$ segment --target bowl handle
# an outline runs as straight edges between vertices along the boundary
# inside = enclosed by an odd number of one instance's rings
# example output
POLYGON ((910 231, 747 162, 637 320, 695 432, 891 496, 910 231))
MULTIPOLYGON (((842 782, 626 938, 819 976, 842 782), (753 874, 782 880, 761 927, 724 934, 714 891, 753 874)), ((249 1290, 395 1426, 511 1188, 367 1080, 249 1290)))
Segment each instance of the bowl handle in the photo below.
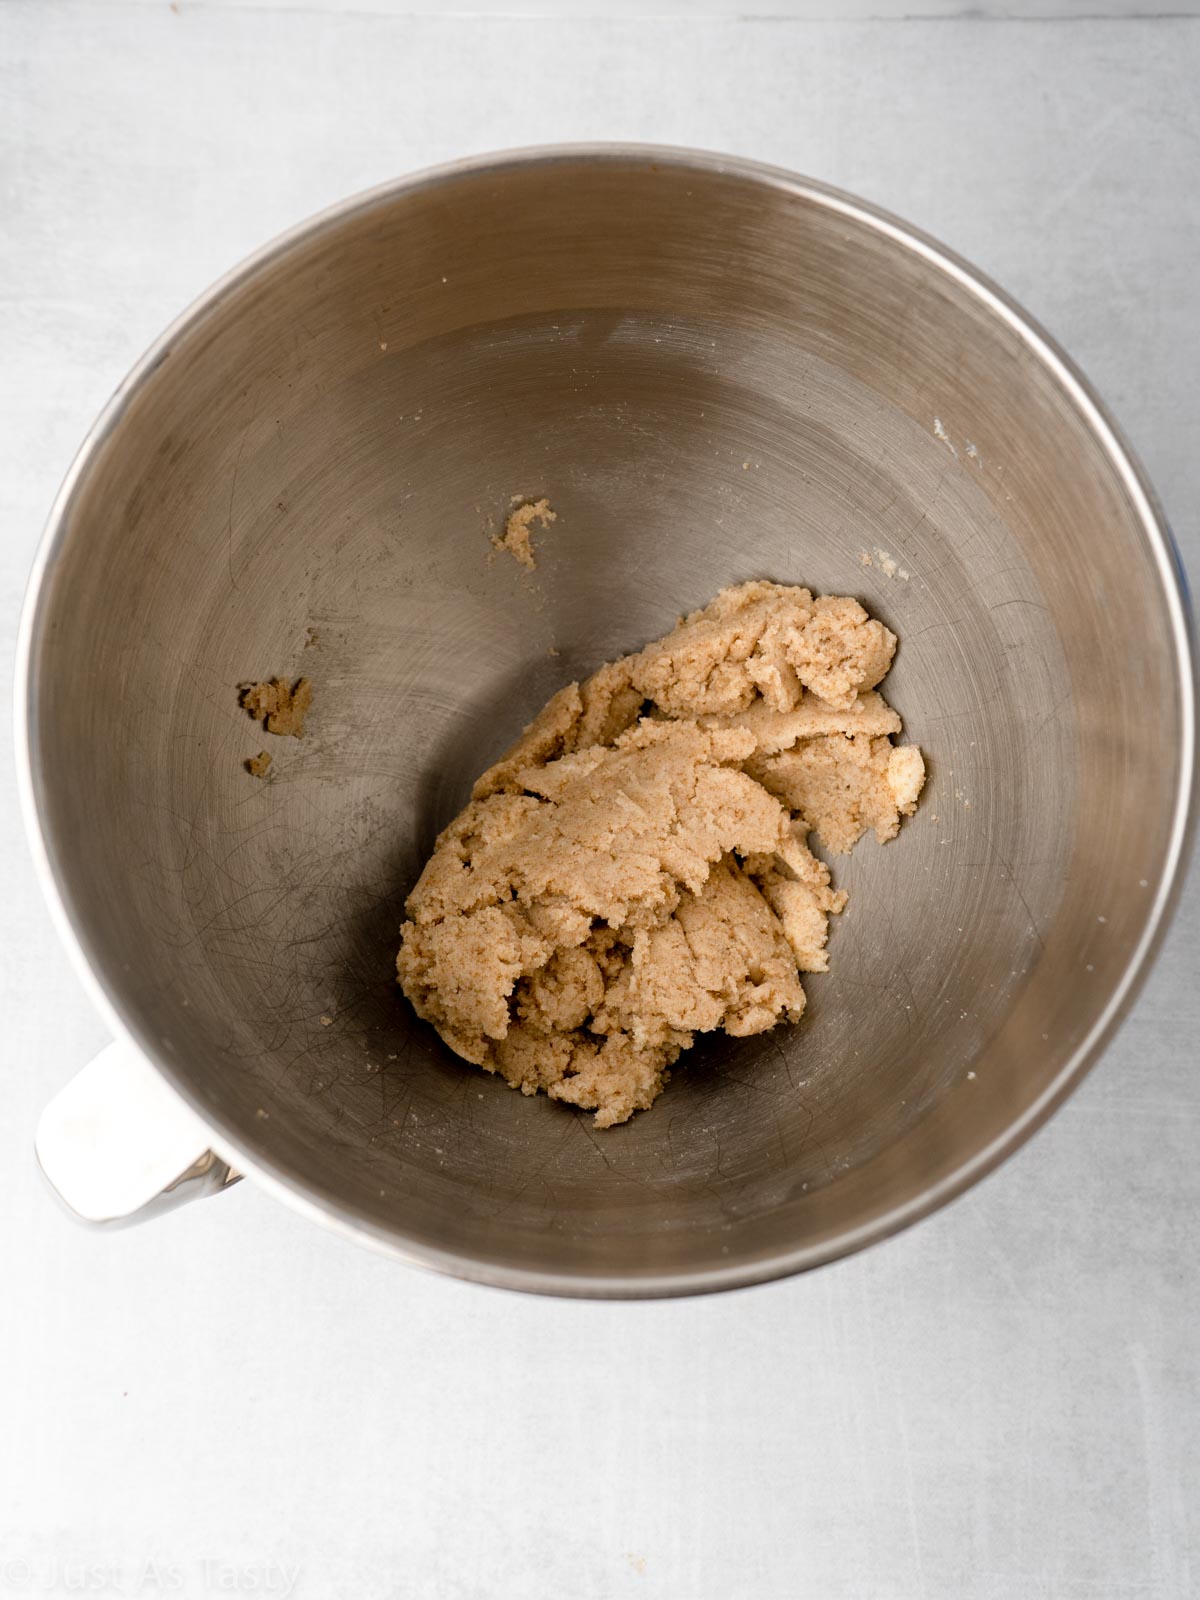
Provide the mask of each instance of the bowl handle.
POLYGON ((240 1176, 210 1148, 211 1132, 131 1043, 118 1039, 106 1047, 53 1098, 42 1112, 34 1139, 40 1168, 61 1200, 76 1218, 90 1224, 129 1223, 225 1188, 240 1176))

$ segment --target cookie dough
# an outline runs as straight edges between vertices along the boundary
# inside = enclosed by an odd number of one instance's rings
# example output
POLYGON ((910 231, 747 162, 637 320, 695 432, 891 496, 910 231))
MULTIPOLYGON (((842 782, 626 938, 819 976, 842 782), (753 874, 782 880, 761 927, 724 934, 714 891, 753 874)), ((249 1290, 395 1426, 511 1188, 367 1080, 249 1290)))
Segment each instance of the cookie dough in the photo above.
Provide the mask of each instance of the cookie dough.
POLYGON ((531 540, 532 528, 535 519, 544 529, 557 520, 557 515, 545 497, 536 501, 521 504, 507 516, 503 534, 492 538, 495 548, 511 554, 518 563, 530 571, 535 570, 537 564, 531 540))
POLYGON ((917 747, 892 745, 901 720, 876 691, 891 664, 897 638, 854 600, 761 581, 727 589, 664 638, 559 691, 505 756, 477 780, 470 803, 443 833, 408 900, 397 967, 405 996, 456 1053, 522 1089, 594 1111, 599 1128, 622 1122, 657 1099, 676 1059, 701 1031, 747 1036, 799 1019, 806 1004, 799 974, 826 970, 827 919, 846 903, 806 841, 812 832, 833 852, 848 851, 868 829, 885 843, 917 805, 925 768, 917 747))
POLYGON ((254 720, 263 722, 266 731, 275 735, 303 737, 306 717, 312 702, 312 685, 308 678, 302 677, 292 686, 280 678, 239 685, 239 703, 254 720))

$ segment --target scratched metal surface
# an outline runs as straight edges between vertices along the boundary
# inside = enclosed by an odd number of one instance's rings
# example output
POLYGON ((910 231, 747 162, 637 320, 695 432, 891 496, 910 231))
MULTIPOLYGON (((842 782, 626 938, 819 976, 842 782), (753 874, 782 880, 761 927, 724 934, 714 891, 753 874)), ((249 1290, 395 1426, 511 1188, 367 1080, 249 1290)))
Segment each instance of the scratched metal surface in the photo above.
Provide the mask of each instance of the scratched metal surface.
MULTIPOLYGON (((37 1107, 104 1035, 59 957, 22 854, 14 847, 9 869, 3 985, 13 1100, 1 1176, 11 1311, 2 1324, 7 1425, 0 1446, 6 1580, 60 1593, 83 1570, 136 1584, 149 1548, 196 1593, 217 1592, 217 1561, 305 1594, 719 1595, 1186 1595, 1194 1585, 1196 1521, 1185 1473, 1196 1452, 1194 1069, 1196 900, 1189 898, 1146 998, 1093 1078, 1029 1149, 969 1199, 882 1249, 791 1285, 716 1301, 638 1308, 528 1302, 412 1275, 323 1234, 247 1186, 157 1227, 101 1241, 76 1232, 45 1202, 25 1156, 37 1107), (180 1467, 179 1437, 222 1439, 180 1467), (547 1462, 564 1490, 546 1511, 547 1462)), ((1194 559, 1194 382, 1181 359, 1198 314, 1186 182, 1194 131, 1195 37, 1186 23, 810 27, 467 24, 158 10, 132 25, 124 8, 6 7, 11 240, 5 298, 4 581, 10 622, 39 521, 74 442, 136 353, 187 297, 274 229, 365 183, 472 146, 628 131, 761 154, 863 191, 947 238, 1016 291, 1081 358, 1132 433, 1194 559), (354 117, 313 116, 333 85, 354 87, 354 117), (1054 93, 1035 93, 1049 57, 1056 63, 1054 93)))

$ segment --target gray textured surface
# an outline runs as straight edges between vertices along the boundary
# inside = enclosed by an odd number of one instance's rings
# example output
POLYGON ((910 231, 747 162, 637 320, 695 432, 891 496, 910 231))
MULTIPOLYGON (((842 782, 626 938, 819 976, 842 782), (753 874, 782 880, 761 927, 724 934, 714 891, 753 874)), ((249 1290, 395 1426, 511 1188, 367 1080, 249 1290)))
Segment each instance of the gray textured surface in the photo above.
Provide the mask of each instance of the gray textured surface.
MULTIPOLYGON (((248 1187, 143 1229, 99 1238, 74 1230, 42 1192, 27 1155, 38 1106, 104 1036, 61 959, 19 841, 9 761, 0 770, 6 889, 1 995, 10 1094, 0 1142, 6 1281, 0 1324, 0 1592, 67 1593, 68 1587, 198 1595, 271 1584, 304 1597, 741 1597, 747 1600, 1187 1596, 1200 1582, 1193 1462, 1200 1450, 1197 985, 1200 904, 1194 885, 1141 1004, 1098 1071, 1034 1144, 964 1201, 894 1243, 811 1278, 719 1300, 638 1307, 539 1303, 419 1277, 321 1233, 248 1187)), ((0 11, 0 615, 6 676, 15 611, 40 521, 78 438, 128 364, 178 306, 245 251, 301 214, 393 172, 476 149, 557 138, 632 137, 702 144, 775 160, 856 190, 925 226, 993 273, 1063 340, 1114 407, 1156 481, 1193 573, 1200 558, 1196 380, 1200 22, 862 23, 420 20, 309 11, 195 10, 10 4, 0 11)))

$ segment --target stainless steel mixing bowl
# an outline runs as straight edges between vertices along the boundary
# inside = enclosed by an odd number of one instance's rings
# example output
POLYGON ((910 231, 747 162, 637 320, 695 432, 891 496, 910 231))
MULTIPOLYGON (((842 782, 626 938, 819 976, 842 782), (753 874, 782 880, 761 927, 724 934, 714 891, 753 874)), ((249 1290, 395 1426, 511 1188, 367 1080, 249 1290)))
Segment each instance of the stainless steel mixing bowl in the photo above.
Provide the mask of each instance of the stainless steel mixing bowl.
POLYGON ((822 1263, 896 1230, 962 1190, 1026 1139, 1094 1061, 1142 979, 1168 912, 1186 842, 1194 737, 1193 681, 1179 571, 1149 489, 1095 398, 1059 350, 994 287, 931 241, 850 197, 745 161, 610 146, 498 156, 403 180, 310 222, 230 275, 172 328, 125 384, 83 448, 55 508, 26 611, 23 652, 26 788, 36 847, 66 930, 114 1023, 201 1118, 214 1151, 304 1209, 409 1260, 500 1285, 577 1294, 648 1295, 741 1285, 822 1263), (413 1016, 392 982, 405 891, 474 777, 560 684, 656 635, 723 586, 758 575, 860 597, 903 641, 887 689, 932 774, 919 812, 884 850, 866 841, 834 871, 851 896, 802 1024, 755 1039, 700 1042, 653 1111, 602 1135, 584 1117, 464 1066, 413 1016), (316 687, 308 737, 266 741, 236 705, 240 680, 307 673, 316 687), (488 545, 513 496, 549 496, 559 515, 532 577, 488 545), (267 742, 276 758, 269 782, 242 767, 267 742))

